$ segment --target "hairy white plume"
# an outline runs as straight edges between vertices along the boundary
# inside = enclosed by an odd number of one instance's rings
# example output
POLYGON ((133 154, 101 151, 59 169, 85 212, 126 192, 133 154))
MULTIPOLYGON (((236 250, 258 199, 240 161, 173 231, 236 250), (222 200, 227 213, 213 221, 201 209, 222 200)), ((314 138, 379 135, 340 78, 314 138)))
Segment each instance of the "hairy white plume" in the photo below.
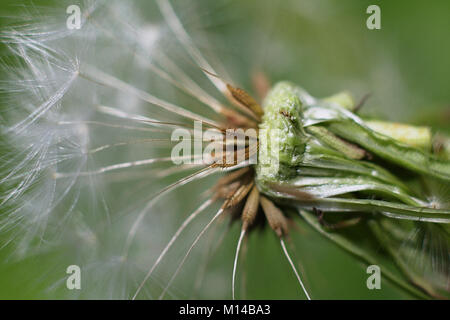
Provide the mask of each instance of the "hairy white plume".
MULTIPOLYGON (((219 118, 215 111, 222 105, 217 98, 207 93, 180 64, 189 64, 196 77, 203 77, 203 71, 186 59, 175 63, 170 54, 181 54, 175 37, 154 3, 143 2, 133 4, 120 1, 85 1, 79 4, 81 19, 79 28, 69 29, 66 23, 70 1, 58 1, 50 7, 26 7, 21 20, 2 30, 1 39, 10 52, 2 62, 8 78, 1 82, 1 144, 0 182, 1 188, 0 207, 2 211, 0 227, 6 241, 2 246, 11 246, 22 257, 35 253, 62 251, 60 266, 54 268, 58 275, 54 288, 64 288, 65 263, 80 265, 85 276, 82 283, 90 288, 81 292, 81 297, 108 298, 130 298, 149 264, 164 246, 165 239, 170 239, 170 225, 175 226, 203 199, 195 198, 184 201, 170 201, 186 183, 193 183, 214 173, 197 175, 185 180, 181 179, 198 170, 198 165, 172 167, 170 134, 173 127, 161 125, 168 122, 184 124, 199 119, 214 125, 219 118), (176 94, 193 97, 188 109, 172 99, 176 94)), ((148 287, 156 289, 155 297, 161 293, 176 266, 169 268, 165 264, 160 270, 161 279, 152 279, 148 287)), ((201 182, 199 194, 210 188, 210 182, 201 182)), ((151 298, 153 293, 144 288, 142 297, 151 298)), ((186 232, 186 239, 194 238, 196 233, 186 232)), ((167 294, 178 296, 169 289, 167 294)))

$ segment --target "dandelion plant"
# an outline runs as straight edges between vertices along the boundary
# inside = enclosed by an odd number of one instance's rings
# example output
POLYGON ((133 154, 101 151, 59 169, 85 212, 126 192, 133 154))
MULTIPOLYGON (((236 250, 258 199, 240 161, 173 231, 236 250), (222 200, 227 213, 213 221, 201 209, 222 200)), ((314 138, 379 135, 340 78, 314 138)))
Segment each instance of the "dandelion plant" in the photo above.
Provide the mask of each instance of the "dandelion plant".
MULTIPOLYGON (((51 284, 44 290, 64 297, 142 299, 187 298, 249 299, 246 288, 252 276, 246 273, 247 265, 260 263, 250 252, 252 242, 264 243, 263 237, 269 237, 271 245, 258 247, 256 257, 272 256, 285 272, 274 272, 273 278, 284 277, 297 289, 288 298, 314 299, 323 297, 313 289, 327 281, 327 274, 310 276, 304 267, 305 259, 296 248, 305 245, 309 231, 333 244, 333 250, 347 252, 355 264, 380 268, 383 281, 411 298, 449 298, 450 138, 427 124, 411 124, 363 114, 367 98, 356 99, 350 90, 336 89, 321 97, 313 95, 296 79, 268 76, 262 71, 246 70, 247 80, 233 79, 228 72, 232 69, 214 55, 187 27, 189 15, 204 19, 200 9, 167 0, 156 0, 152 5, 119 1, 85 1, 69 10, 70 15, 80 9, 80 26, 70 27, 62 10, 74 4, 60 2, 49 7, 27 6, 21 20, 2 28, 1 41, 8 51, 2 62, 6 77, 1 83, 0 229, 4 248, 12 248, 11 260, 50 255, 55 261, 47 273, 53 273, 51 284), (68 264, 81 267, 82 290, 67 291, 64 273, 68 264), (212 267, 221 247, 224 260, 212 267), (218 271, 205 279, 208 268, 218 271)), ((260 286, 270 286, 271 279, 263 279, 260 286)))

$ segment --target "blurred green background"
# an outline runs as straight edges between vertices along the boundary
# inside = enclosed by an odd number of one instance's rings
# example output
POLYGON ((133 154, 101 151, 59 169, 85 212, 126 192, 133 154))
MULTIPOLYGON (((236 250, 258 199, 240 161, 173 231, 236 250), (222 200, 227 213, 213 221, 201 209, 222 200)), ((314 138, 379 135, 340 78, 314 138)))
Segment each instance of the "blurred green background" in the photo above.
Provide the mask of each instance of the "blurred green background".
MULTIPOLYGON (((175 2, 178 6, 180 18, 184 21, 189 17, 186 27, 193 35, 197 30, 207 34, 211 40, 209 54, 218 56, 235 82, 252 92, 251 71, 263 71, 273 83, 279 80, 290 80, 299 84, 316 96, 326 96, 342 90, 350 90, 358 100, 367 93, 373 94, 364 107, 363 113, 393 120, 431 125, 438 130, 450 131, 450 91, 448 86, 450 77, 450 1, 328 0, 291 1, 253 0, 230 0, 175 2), (366 9, 371 3, 381 7, 381 30, 367 30, 366 25, 366 9)), ((299 229, 293 233, 296 259, 301 262, 305 279, 313 298, 332 299, 395 299, 414 298, 383 279, 381 290, 368 290, 366 286, 366 267, 299 220, 299 229)), ((294 277, 280 251, 278 241, 269 229, 251 235, 248 245, 247 272, 247 298, 266 298, 277 299, 301 297, 294 277)), ((11 259, 12 252, 7 248, 0 250, 0 299, 34 299, 61 298, 61 292, 44 290, 56 279, 65 274, 49 274, 61 252, 30 257, 22 261, 11 259)), ((224 264, 230 269, 239 230, 235 224, 209 267, 213 270, 224 264)), ((19 0, 2 0, 0 7, 1 25, 14 23, 14 15, 21 10, 19 0)), ((33 4, 38 7, 50 2, 37 0, 33 4)), ((0 248, 7 239, 7 235, 1 235, 0 248)), ((212 289, 210 298, 217 298, 212 289)), ((228 282, 215 285, 230 286, 228 282)), ((382 248, 374 248, 375 253, 382 248)))

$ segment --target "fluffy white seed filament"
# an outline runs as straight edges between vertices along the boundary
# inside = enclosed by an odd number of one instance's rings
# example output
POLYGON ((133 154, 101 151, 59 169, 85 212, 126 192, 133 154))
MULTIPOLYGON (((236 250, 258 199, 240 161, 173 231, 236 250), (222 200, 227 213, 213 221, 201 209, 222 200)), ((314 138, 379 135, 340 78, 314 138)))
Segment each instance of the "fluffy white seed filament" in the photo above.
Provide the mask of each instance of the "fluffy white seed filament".
POLYGON ((235 300, 235 285, 236 273, 238 258, 242 241, 245 235, 246 231, 246 229, 242 229, 238 242, 236 250, 233 268, 232 283, 232 299, 235 300))
POLYGON ((213 201, 212 199, 208 199, 202 204, 192 213, 188 217, 182 224, 175 233, 163 250, 159 256, 146 275, 144 279, 138 288, 134 295, 132 299, 135 300, 140 291, 155 269, 159 264, 165 255, 184 229, 186 228, 193 219, 210 205, 213 201))
POLYGON ((201 231, 195 239, 188 250, 180 263, 177 268, 175 272, 172 276, 168 283, 159 297, 160 301, 163 298, 167 291, 178 274, 182 267, 192 250, 198 242, 203 235, 209 228, 218 217, 225 211, 222 207, 209 222, 201 231))
POLYGON ((291 266, 292 269, 300 285, 308 300, 312 300, 311 299, 306 289, 294 264, 292 260, 289 255, 283 239, 281 238, 280 240, 281 246, 286 257, 291 266))

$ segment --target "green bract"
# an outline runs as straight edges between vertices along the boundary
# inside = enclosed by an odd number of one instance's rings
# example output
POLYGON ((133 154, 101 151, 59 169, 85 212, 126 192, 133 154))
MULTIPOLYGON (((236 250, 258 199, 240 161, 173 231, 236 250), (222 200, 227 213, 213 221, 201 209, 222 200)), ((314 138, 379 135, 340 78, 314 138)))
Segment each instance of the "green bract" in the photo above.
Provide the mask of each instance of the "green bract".
POLYGON ((260 148, 259 159, 256 168, 258 185, 262 192, 279 199, 285 198, 301 202, 302 208, 315 208, 338 212, 352 211, 366 213, 380 213, 395 218, 446 223, 450 222, 450 211, 446 208, 430 203, 423 194, 417 194, 395 172, 411 172, 407 176, 419 179, 423 175, 432 177, 446 184, 450 179, 450 162, 446 159, 435 156, 429 151, 431 144, 431 134, 428 128, 403 125, 391 125, 381 122, 366 122, 352 111, 354 107, 353 99, 345 92, 323 99, 317 99, 311 96, 303 89, 289 82, 279 82, 268 94, 263 104, 265 112, 259 134, 260 148), (307 200, 296 197, 296 192, 308 193, 311 198, 307 200), (396 127, 403 131, 396 131, 396 127))

